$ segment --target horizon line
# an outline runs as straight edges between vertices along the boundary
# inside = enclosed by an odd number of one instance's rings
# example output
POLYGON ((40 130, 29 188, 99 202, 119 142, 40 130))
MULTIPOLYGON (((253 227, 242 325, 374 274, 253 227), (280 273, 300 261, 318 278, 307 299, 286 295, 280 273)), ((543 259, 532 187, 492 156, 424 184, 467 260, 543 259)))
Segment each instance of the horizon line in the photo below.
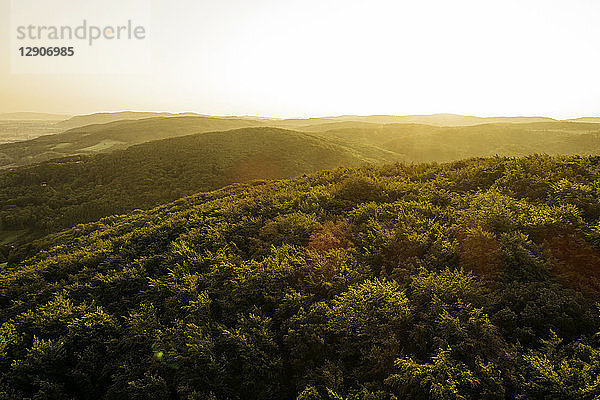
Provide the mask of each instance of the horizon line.
POLYGON ((14 114, 37 114, 59 116, 63 116, 67 118, 71 118, 79 116, 88 116, 102 114, 139 113, 172 114, 170 115, 193 114, 199 116, 222 118, 256 118, 278 120, 298 119, 302 120, 317 119, 349 118, 354 117, 362 118, 377 117, 435 117, 437 116, 475 118, 483 119, 502 118, 512 118, 516 119, 523 118, 533 118, 547 119, 558 121, 567 121, 576 119, 595 118, 600 118, 600 114, 594 115, 579 114, 579 116, 560 118, 539 114, 529 115, 525 114, 509 115, 489 115, 463 114, 443 112, 435 113, 399 114, 391 114, 387 113, 379 114, 325 114, 306 116, 277 116, 241 113, 239 114, 212 114, 193 111, 167 111, 145 110, 122 109, 109 111, 104 110, 80 113, 57 112, 37 111, 6 111, 0 112, 0 116, 14 114))

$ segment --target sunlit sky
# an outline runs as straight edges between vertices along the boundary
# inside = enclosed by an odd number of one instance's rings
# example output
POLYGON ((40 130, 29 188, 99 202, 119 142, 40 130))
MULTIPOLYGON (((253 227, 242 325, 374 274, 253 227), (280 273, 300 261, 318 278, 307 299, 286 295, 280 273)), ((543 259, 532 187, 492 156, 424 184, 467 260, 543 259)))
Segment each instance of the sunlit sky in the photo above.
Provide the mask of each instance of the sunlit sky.
MULTIPOLYGON (((96 73, 70 74, 11 74, 9 40, 10 0, 0 0, 0 112, 30 111, 75 114, 102 111, 133 110, 184 112, 189 111, 217 115, 253 115, 297 117, 350 114, 392 114, 396 115, 446 113, 486 116, 511 115, 535 115, 562 118, 600 115, 600 0, 521 0, 517 1, 379 0, 147 0, 147 10, 152 18, 147 40, 152 49, 152 66, 138 73, 118 74, 96 73)), ((99 0, 86 0, 91 10, 103 3, 99 0)))

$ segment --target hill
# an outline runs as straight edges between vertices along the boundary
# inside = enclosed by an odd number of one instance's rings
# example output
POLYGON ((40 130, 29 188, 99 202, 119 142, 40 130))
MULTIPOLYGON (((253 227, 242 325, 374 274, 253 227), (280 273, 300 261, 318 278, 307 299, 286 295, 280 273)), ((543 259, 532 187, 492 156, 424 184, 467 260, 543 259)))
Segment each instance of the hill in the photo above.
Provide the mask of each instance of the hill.
POLYGON ((328 171, 287 181, 261 181, 191 196, 157 208, 79 226, 36 242, 35 257, 0 270, 0 390, 5 398, 353 399, 595 398, 600 392, 600 322, 597 305, 600 294, 599 158, 533 156, 521 159, 472 159, 448 164, 404 165, 328 171))
POLYGON ((137 120, 150 118, 171 117, 200 116, 200 115, 193 113, 184 113, 176 114, 164 112, 143 112, 123 111, 121 112, 98 113, 74 116, 68 119, 62 121, 56 124, 57 128, 64 130, 67 130, 88 125, 104 124, 114 122, 126 120, 137 120))
POLYGON ((408 124, 422 124, 436 126, 466 126, 490 123, 519 123, 552 122, 557 120, 544 117, 478 117, 449 114, 415 115, 402 116, 382 115, 361 116, 357 115, 331 116, 300 119, 283 119, 248 116, 212 116, 193 113, 184 113, 176 114, 164 112, 143 112, 124 111, 120 112, 97 113, 72 117, 56 124, 57 128, 65 130, 88 125, 101 124, 126 120, 136 120, 149 118, 194 116, 199 117, 208 117, 224 119, 260 120, 271 126, 286 127, 295 129, 330 123, 351 122, 358 123, 381 124, 403 123, 408 124))
MULTIPOLYGON (((555 154, 580 154, 585 155, 600 154, 600 125, 568 122, 545 122, 543 123, 503 124, 488 124, 458 127, 437 127, 413 124, 395 124, 373 125, 325 130, 318 133, 325 137, 334 138, 356 146, 368 145, 398 154, 399 159, 407 161, 422 162, 435 161, 442 162, 474 157, 501 155, 506 156, 520 156, 538 153, 555 154)), ((331 125, 320 126, 328 129, 331 125)))
POLYGON ((582 117, 580 118, 579 118, 568 120, 573 122, 592 123, 600 123, 600 117, 582 117))
POLYGON ((600 130, 600 125, 587 123, 559 122, 486 124, 473 126, 441 127, 417 124, 382 124, 352 121, 335 121, 334 117, 325 119, 287 120, 248 119, 233 117, 177 117, 173 116, 118 121, 75 128, 55 135, 48 135, 31 140, 0 145, 0 167, 25 165, 71 155, 100 153, 113 151, 148 141, 196 133, 249 127, 272 126, 317 133, 331 131, 329 137, 336 137, 363 146, 378 146, 380 151, 398 153, 399 159, 409 161, 449 161, 473 156, 510 155, 523 155, 538 152, 553 154, 595 154, 598 146, 597 135, 600 130), (419 133, 410 134, 411 130, 419 133))
MULTIPOLYGON (((137 208, 147 208, 200 191, 213 190, 232 183, 255 179, 288 178, 315 171, 342 166, 353 166, 365 163, 448 161, 477 156, 520 156, 537 153, 556 154, 600 154, 600 126, 593 124, 556 122, 527 124, 491 124, 468 127, 438 127, 402 124, 370 125, 366 128, 346 128, 307 133, 271 128, 256 128, 239 131, 194 135, 151 142, 131 147, 125 151, 53 160, 36 165, 10 169, 0 173, 0 244, 6 249, 35 237, 113 214, 127 212, 137 208)), ((179 135, 213 126, 224 126, 241 121, 193 117, 183 118, 150 119, 85 127, 86 133, 96 129, 92 143, 100 139, 123 143, 149 139, 158 135, 179 135)), ((78 131, 69 133, 79 139, 78 146, 85 146, 87 136, 78 131)))
POLYGON ((105 124, 90 125, 65 131, 57 134, 44 136, 31 140, 15 143, 0 145, 0 167, 31 164, 65 156, 81 154, 90 154, 113 151, 149 141, 197 133, 265 125, 262 121, 206 117, 163 117, 161 118, 149 118, 138 120, 122 120, 105 124))
MULTIPOLYGON (((20 113, 0 114, 0 121, 6 121, 1 124, 0 143, 4 143, 28 140, 40 136, 92 125, 98 125, 121 122, 127 122, 152 118, 202 117, 224 120, 235 120, 261 122, 257 125, 252 123, 235 126, 269 126, 308 131, 319 131, 344 128, 375 128, 380 125, 389 124, 421 124, 435 126, 469 126, 495 123, 526 124, 538 122, 557 122, 553 119, 541 117, 476 117, 451 114, 443 114, 400 116, 385 115, 357 116, 351 115, 301 119, 283 119, 247 116, 232 116, 214 117, 193 113, 142 112, 125 111, 121 112, 99 113, 71 117, 64 115, 36 113, 20 113), (39 126, 35 123, 44 124, 39 126)), ((39 150, 43 153, 33 157, 34 162, 47 159, 59 157, 66 154, 55 153, 53 148, 39 150)), ((567 120, 571 122, 597 123, 600 119, 593 117, 567 120)), ((98 144, 101 151, 111 151, 113 143, 98 144)), ((0 163, 4 163, 11 158, 0 153, 0 163)), ((59 140, 54 144, 61 146, 63 142, 59 140)))
POLYGON ((308 127, 313 125, 330 123, 351 122, 377 124, 419 124, 435 126, 467 126, 496 123, 525 123, 548 122, 555 122, 555 119, 543 117, 483 117, 465 116, 453 114, 434 114, 430 115, 410 115, 406 116, 380 115, 363 116, 351 115, 316 118, 302 119, 291 119, 279 121, 280 126, 291 126, 295 128, 308 127))
POLYGON ((30 238, 115 214, 127 212, 137 208, 149 208, 196 192, 213 190, 235 182, 245 182, 255 179, 282 179, 340 166, 353 166, 385 159, 387 153, 355 150, 333 141, 298 132, 273 128, 247 128, 238 130, 198 134, 140 144, 113 153, 57 159, 36 165, 0 171, 0 238, 4 238, 5 245, 14 244, 19 236, 30 238))
POLYGON ((97 113, 75 116, 60 122, 56 124, 57 128, 66 130, 89 125, 104 124, 112 122, 131 120, 137 120, 151 118, 180 117, 201 117, 221 119, 256 120, 269 121, 276 121, 277 119, 255 116, 214 116, 189 112, 180 113, 158 112, 146 112, 122 111, 120 112, 115 112, 97 113))

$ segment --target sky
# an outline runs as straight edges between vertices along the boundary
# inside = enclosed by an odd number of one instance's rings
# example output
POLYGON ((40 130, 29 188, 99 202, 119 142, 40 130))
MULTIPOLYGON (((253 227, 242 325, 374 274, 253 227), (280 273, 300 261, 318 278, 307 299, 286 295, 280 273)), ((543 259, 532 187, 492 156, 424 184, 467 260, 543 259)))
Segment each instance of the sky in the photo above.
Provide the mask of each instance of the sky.
MULTIPOLYGON (((216 115, 257 115, 277 117, 301 117, 354 114, 361 115, 384 114, 402 115, 444 113, 485 116, 548 116, 558 118, 600 116, 600 0, 501 0, 413 0, 298 0, 148 0, 124 13, 118 8, 105 7, 107 0, 81 0, 92 23, 104 6, 104 19, 144 21, 147 34, 138 55, 132 56, 132 44, 118 48, 107 42, 89 47, 86 43, 74 43, 78 54, 93 54, 94 68, 62 69, 22 73, 13 63, 33 62, 16 54, 14 16, 24 14, 9 0, 0 0, 0 112, 28 111, 73 114, 123 110, 193 112, 216 115)), ((71 15, 68 10, 44 15, 49 25, 55 20, 81 22, 81 9, 71 15)), ((63 10, 67 0, 36 0, 63 10)), ((58 57, 45 63, 72 62, 58 57)), ((71 61, 85 64, 86 58, 71 61)))

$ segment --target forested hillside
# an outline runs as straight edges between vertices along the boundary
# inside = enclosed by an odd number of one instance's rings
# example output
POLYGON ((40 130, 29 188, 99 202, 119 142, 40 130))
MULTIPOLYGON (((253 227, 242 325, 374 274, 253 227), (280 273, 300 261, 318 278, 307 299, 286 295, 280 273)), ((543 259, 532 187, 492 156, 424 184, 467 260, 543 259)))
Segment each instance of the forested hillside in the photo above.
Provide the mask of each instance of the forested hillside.
POLYGON ((519 159, 495 158, 466 160, 445 164, 395 165, 326 171, 288 181, 258 181, 184 198, 158 208, 78 226, 34 243, 36 256, 0 271, 0 394, 2 398, 100 399, 330 399, 334 400, 435 399, 594 399, 600 396, 600 324, 598 303, 600 294, 600 158, 531 156, 519 159))
POLYGON ((415 162, 452 161, 470 157, 501 156, 520 156, 543 153, 553 155, 561 154, 580 155, 589 155, 600 154, 600 125, 591 123, 557 122, 544 122, 525 124, 488 124, 460 127, 439 127, 412 124, 360 125, 354 128, 350 122, 338 127, 333 124, 312 127, 308 130, 325 130, 322 134, 349 143, 371 145, 398 154, 398 159, 415 162))
POLYGON ((136 120, 121 120, 109 123, 89 125, 72 129, 58 134, 42 136, 35 139, 21 142, 0 145, 0 167, 26 165, 71 155, 104 153, 124 148, 149 141, 182 136, 197 133, 257 126, 264 126, 262 122, 255 120, 206 117, 162 117, 136 120))
POLYGON ((127 212, 137 208, 149 208, 201 191, 213 190, 235 182, 246 182, 253 179, 282 179, 340 166, 355 166, 369 162, 381 161, 388 155, 382 151, 369 152, 364 145, 357 151, 333 141, 298 132, 273 128, 248 128, 239 130, 192 135, 136 145, 125 150, 91 156, 79 156, 54 160, 35 165, 0 171, 0 239, 5 238, 5 254, 9 246, 46 234, 111 215, 127 212))
POLYGON ((521 124, 491 124, 463 127, 436 127, 425 125, 397 124, 377 125, 352 122, 311 126, 309 134, 272 128, 250 128, 238 131, 180 136, 189 133, 211 128, 251 124, 261 125, 263 121, 193 117, 169 117, 117 122, 103 125, 93 125, 56 135, 47 136, 33 141, 13 144, 18 148, 37 156, 23 156, 22 160, 33 160, 47 155, 35 153, 37 144, 44 147, 62 140, 70 141, 71 145, 59 147, 68 154, 92 143, 90 152, 100 154, 59 159, 23 167, 0 170, 0 262, 16 251, 10 247, 41 235, 114 214, 124 213, 137 208, 148 208, 200 191, 213 190, 235 182, 245 182, 251 179, 288 178, 324 169, 368 163, 448 161, 475 156, 520 156, 537 153, 558 154, 600 154, 600 125, 564 122, 521 124), (180 137, 128 147, 133 143, 169 135, 180 137), (109 142, 129 149, 112 151, 97 144, 109 142), (347 126, 335 130, 332 126, 347 126))
MULTIPOLYGON (((560 154, 598 154, 600 150, 600 124, 592 123, 555 121, 545 118, 498 118, 494 119, 441 115, 414 117, 375 116, 365 117, 355 116, 281 120, 251 117, 178 116, 170 114, 148 113, 108 113, 74 117, 57 124, 50 124, 42 134, 37 127, 30 132, 35 137, 45 133, 55 133, 59 130, 71 126, 76 126, 66 131, 16 143, 0 144, 0 167, 27 165, 72 155, 106 153, 149 141, 206 132, 251 127, 275 127, 317 133, 329 138, 336 137, 361 145, 378 146, 382 150, 398 153, 397 159, 404 161, 450 161, 468 157, 501 155, 516 156, 537 153, 560 154), (450 125, 463 123, 467 126, 438 126, 445 122, 450 125), (412 121, 422 121, 418 125, 412 121), (423 125, 424 121, 433 125, 423 125), (474 125, 478 120, 481 125, 474 125), (84 123, 92 125, 79 126, 84 123)), ((11 135, 25 135, 13 131, 11 135)))

